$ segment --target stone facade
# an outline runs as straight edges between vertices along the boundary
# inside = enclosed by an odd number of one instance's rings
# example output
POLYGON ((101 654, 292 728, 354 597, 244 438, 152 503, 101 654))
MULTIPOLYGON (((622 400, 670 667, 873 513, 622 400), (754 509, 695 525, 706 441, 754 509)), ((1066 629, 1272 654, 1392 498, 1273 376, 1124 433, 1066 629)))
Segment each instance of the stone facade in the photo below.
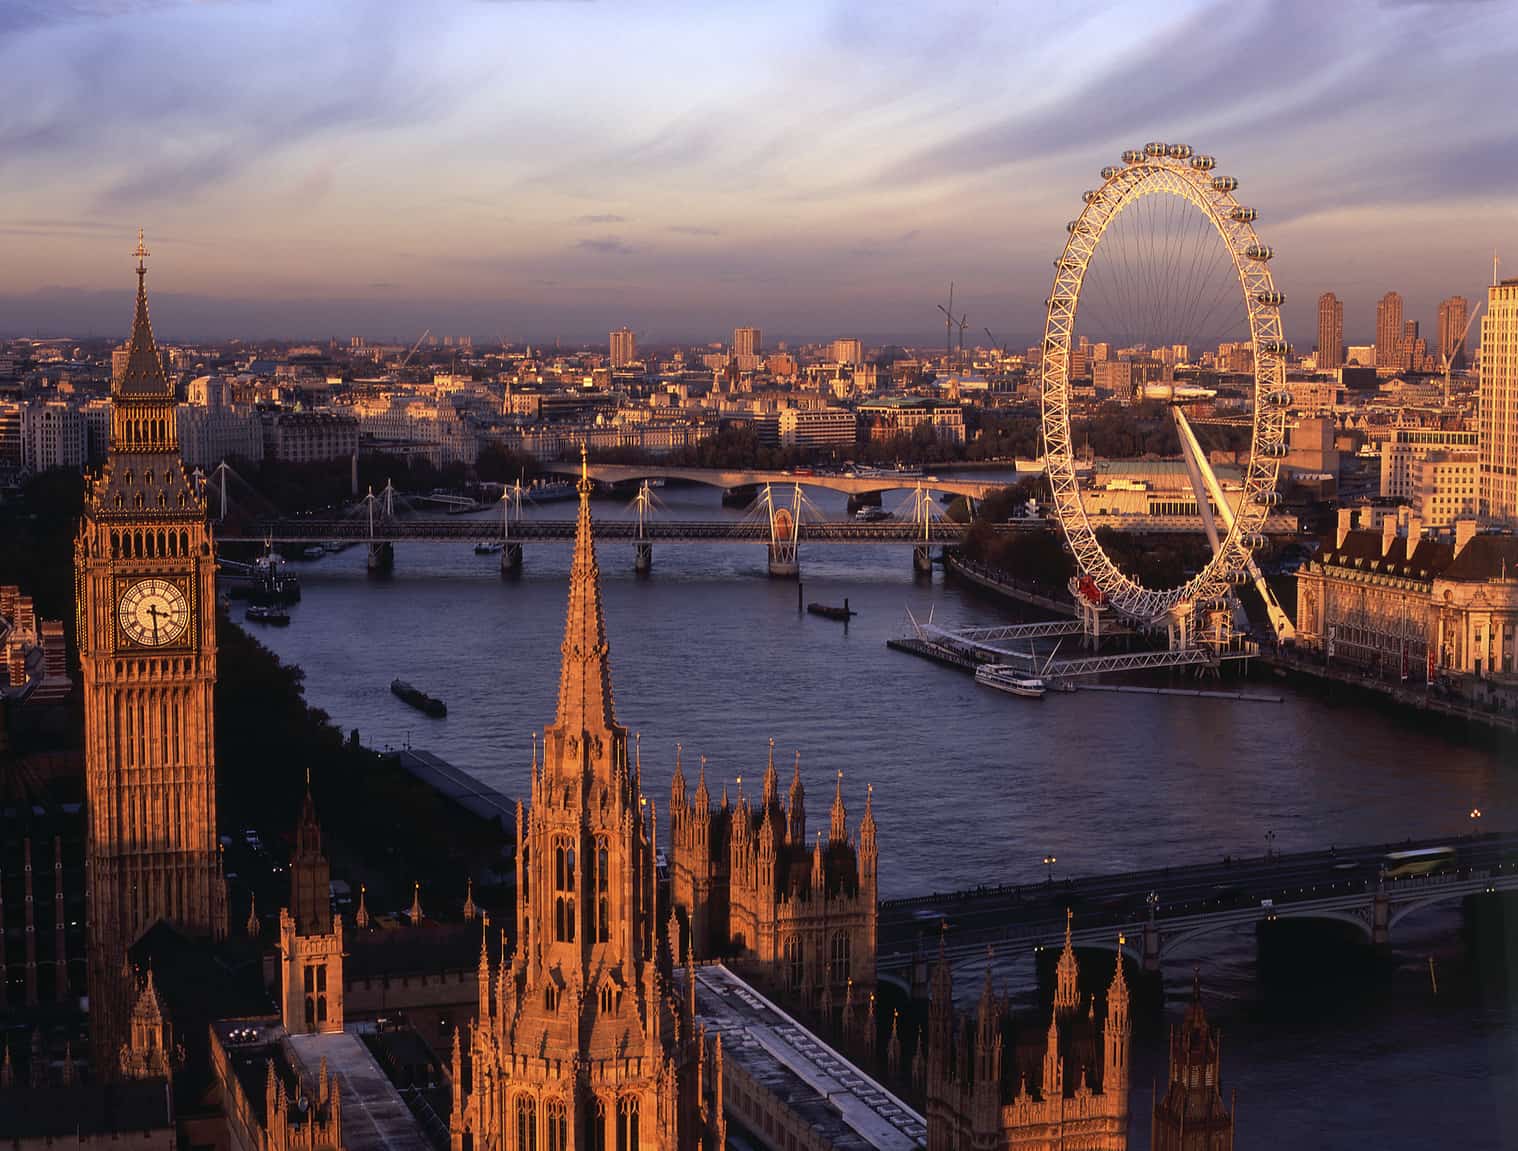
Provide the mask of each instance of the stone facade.
POLYGON ((1130 997, 1120 956, 1105 998, 1104 1016, 1098 1024, 1095 1001, 1083 1003, 1078 984, 1078 967, 1067 924, 1066 941, 1056 969, 1056 991, 1048 1029, 1017 1029, 991 985, 989 969, 974 1018, 960 1018, 954 1013, 951 975, 946 958, 941 955, 932 979, 926 1077, 927 1151, 952 1151, 956 1149, 1039 1151, 1078 1148, 1084 1151, 1125 1151, 1129 1116, 1130 997))
POLYGON ((1418 517, 1383 516, 1379 531, 1355 527, 1353 510, 1343 509, 1335 539, 1297 573, 1297 645, 1322 654, 1327 660, 1382 673, 1400 672, 1410 679, 1431 680, 1438 676, 1504 677, 1512 675, 1518 662, 1518 537, 1477 533, 1474 521, 1458 521, 1450 537, 1426 538, 1418 517))
POLYGON ((493 969, 482 936, 476 1019, 453 1044, 451 1150, 594 1151, 714 1150, 724 1143, 720 1082, 720 1040, 709 1045, 695 1018, 693 995, 682 999, 673 992, 671 951, 658 932, 655 877, 656 823, 641 794, 637 761, 628 754, 627 729, 616 723, 589 504, 590 480, 582 474, 557 714, 543 734, 542 762, 534 754, 529 807, 518 810, 516 945, 493 969))
POLYGON ((741 791, 735 806, 725 793, 714 810, 707 786, 704 761, 693 798, 688 791, 682 765, 678 761, 672 783, 670 864, 672 901, 683 921, 684 935, 697 958, 730 957, 748 965, 813 1008, 831 1011, 834 1004, 863 1000, 874 987, 878 915, 876 825, 869 791, 856 839, 850 835, 839 773, 826 838, 820 830, 809 846, 799 753, 785 805, 780 801, 772 740, 759 803, 753 804, 741 791))
POLYGON ((290 1035, 342 1031, 344 1022, 343 927, 341 916, 332 915, 329 896, 330 868, 321 848, 321 836, 308 783, 290 865, 291 904, 280 911, 281 1003, 282 1024, 290 1035))
POLYGON ((89 969, 92 1036, 99 1065, 110 1070, 126 1034, 134 997, 125 964, 126 950, 153 924, 164 919, 186 935, 219 939, 226 935, 225 892, 217 841, 212 696, 216 671, 214 550, 202 502, 187 480, 177 443, 174 394, 155 344, 148 314, 144 266, 139 258, 136 313, 125 371, 112 389, 110 452, 101 472, 90 480, 75 548, 77 626, 84 699, 90 952, 89 969))

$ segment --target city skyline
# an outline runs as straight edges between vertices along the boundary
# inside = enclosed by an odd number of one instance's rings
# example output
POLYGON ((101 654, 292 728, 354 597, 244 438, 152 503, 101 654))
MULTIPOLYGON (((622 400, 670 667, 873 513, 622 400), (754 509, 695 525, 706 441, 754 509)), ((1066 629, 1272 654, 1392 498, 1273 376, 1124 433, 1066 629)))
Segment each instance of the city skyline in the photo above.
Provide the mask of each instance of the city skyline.
POLYGON ((9 258, 0 285, 0 328, 13 334, 106 334, 119 328, 120 294, 111 239, 145 226, 174 289, 156 294, 158 326, 167 339, 406 335, 428 327, 491 339, 600 343, 623 322, 649 344, 715 340, 748 323, 779 339, 934 342, 936 301, 953 278, 973 324, 1019 345, 1039 332, 1050 261, 1099 166, 1151 138, 1183 140, 1217 155, 1278 251, 1288 333, 1301 346, 1313 338, 1317 295, 1332 290, 1344 301, 1346 342, 1369 342, 1375 300, 1395 289, 1429 332, 1441 298, 1477 294, 1489 278, 1491 250, 1515 230, 1513 129, 1486 99, 1516 38, 1497 3, 1441 8, 1442 36, 1425 40, 1426 6, 1358 4, 1326 11, 1285 4, 1264 15, 1205 4, 1174 8, 1161 20, 1138 6, 1090 5, 1062 15, 858 12, 845 5, 777 14, 641 11, 635 19, 571 4, 451 4, 435 15, 335 6, 313 16, 285 5, 83 4, 12 7, 0 67, 14 113, 0 129, 12 181, 0 218, 9 258), (693 81, 712 94, 697 112, 678 99, 693 81), (1133 74, 1165 75, 1133 98, 1133 74), (1168 69, 1178 52, 1203 62, 1189 71, 1168 69), (1083 69, 1057 64, 1079 48, 1083 69))

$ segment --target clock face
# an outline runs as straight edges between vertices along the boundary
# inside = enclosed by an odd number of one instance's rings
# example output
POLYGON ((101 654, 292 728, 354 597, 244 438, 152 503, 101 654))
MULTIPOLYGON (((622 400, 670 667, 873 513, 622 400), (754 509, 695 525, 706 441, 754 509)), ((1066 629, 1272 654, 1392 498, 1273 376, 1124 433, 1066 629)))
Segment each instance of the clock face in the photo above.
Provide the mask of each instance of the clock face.
POLYGON ((136 581, 127 587, 119 602, 118 617, 121 628, 132 641, 143 646, 156 647, 172 643, 183 635, 189 623, 189 605, 183 590, 175 583, 159 578, 149 578, 136 581))

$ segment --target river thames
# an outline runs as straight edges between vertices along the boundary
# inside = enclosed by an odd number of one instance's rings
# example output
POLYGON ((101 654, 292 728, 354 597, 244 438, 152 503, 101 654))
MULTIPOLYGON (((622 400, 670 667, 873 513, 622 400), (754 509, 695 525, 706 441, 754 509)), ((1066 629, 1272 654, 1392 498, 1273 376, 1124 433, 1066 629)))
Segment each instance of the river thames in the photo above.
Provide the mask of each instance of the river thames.
MULTIPOLYGON (((599 557, 618 718, 641 737, 644 790, 663 810, 678 742, 692 783, 704 754, 712 792, 759 786, 770 737, 784 785, 799 750, 812 825, 823 821, 840 770, 852 826, 874 784, 883 898, 1044 878, 1044 856, 1056 855, 1055 877, 1263 854, 1269 841, 1281 851, 1469 833, 1473 807, 1489 829, 1518 826, 1518 770, 1496 750, 1452 740, 1418 719, 1356 703, 1330 704, 1275 681, 1251 686, 1284 697, 1280 703, 1083 692, 1022 701, 977 686, 970 677, 885 647, 907 628, 907 612, 948 625, 1007 622, 1005 605, 954 583, 914 576, 907 547, 801 545, 805 599, 849 604, 859 613, 848 626, 798 612, 796 583, 768 579, 761 545, 657 545, 651 577, 635 577, 631 544, 602 544, 599 557)), ((1201 963, 1210 1009, 1229 1033, 1222 1074, 1239 1092, 1241 1148, 1284 1138, 1299 1146, 1511 1146, 1518 1129, 1518 1044, 1507 1007, 1466 985, 1458 909, 1432 912, 1394 938, 1394 970, 1327 1000, 1308 1019, 1274 1001, 1257 985, 1253 937, 1214 936, 1166 963, 1169 996, 1183 995, 1192 961, 1201 963), (1426 972, 1430 955, 1449 971, 1436 998, 1426 972)), ((305 668, 307 699, 375 748, 411 745, 434 752, 512 796, 526 790, 533 734, 553 718, 570 546, 527 545, 522 575, 503 581, 496 556, 479 556, 466 544, 401 544, 393 578, 370 579, 361 547, 297 566, 305 593, 289 627, 255 633, 285 661, 305 668), (396 675, 447 701, 448 718, 434 721, 403 705, 387 688, 396 675)), ((709 488, 662 488, 668 516, 707 519, 735 517, 709 488)), ((1134 1109, 1145 1111, 1151 1075, 1164 1076, 1160 1044, 1135 1052, 1134 1109)), ((1031 964, 1010 959, 1000 975, 1020 999, 1031 995, 1031 964)), ((811 491, 821 515, 844 518, 842 495, 811 491)), ((595 501, 598 519, 632 514, 618 500, 595 501)), ((575 504, 560 501, 528 514, 568 519, 575 504)))

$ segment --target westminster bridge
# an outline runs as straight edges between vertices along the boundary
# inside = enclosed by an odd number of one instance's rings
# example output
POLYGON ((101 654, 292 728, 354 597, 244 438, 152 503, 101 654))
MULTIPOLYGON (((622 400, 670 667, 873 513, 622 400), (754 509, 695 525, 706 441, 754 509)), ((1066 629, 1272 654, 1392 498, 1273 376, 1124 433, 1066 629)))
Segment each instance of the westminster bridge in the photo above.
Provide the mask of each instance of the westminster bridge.
POLYGON ((1078 947, 1120 950, 1148 970, 1159 970, 1163 956, 1208 935, 1288 919, 1328 920, 1347 924, 1373 945, 1388 945, 1402 921, 1426 909, 1518 890, 1518 832, 1263 856, 1054 881, 1039 882, 883 901, 880 906, 878 962, 881 977, 906 987, 921 985, 940 946, 951 964, 983 960, 989 948, 1004 959, 1062 945, 1069 914, 1072 942, 1078 947), (1446 868, 1437 873, 1386 878, 1382 871, 1390 853, 1447 847, 1446 868))

